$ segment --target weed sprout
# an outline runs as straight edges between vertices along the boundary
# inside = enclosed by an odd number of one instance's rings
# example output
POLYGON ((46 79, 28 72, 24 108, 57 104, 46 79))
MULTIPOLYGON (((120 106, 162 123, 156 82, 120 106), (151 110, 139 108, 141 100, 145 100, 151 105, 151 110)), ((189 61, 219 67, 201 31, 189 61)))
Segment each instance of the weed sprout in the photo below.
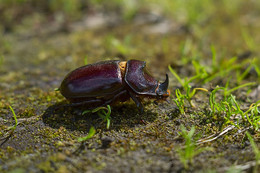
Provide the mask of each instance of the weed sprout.
POLYGON ((108 130, 110 126, 110 122, 111 116, 110 117, 111 113, 111 109, 110 105, 107 105, 107 107, 99 107, 92 110, 87 110, 82 113, 82 115, 83 115, 90 112, 92 113, 96 113, 97 112, 99 116, 103 119, 103 121, 107 123, 107 128, 108 130))

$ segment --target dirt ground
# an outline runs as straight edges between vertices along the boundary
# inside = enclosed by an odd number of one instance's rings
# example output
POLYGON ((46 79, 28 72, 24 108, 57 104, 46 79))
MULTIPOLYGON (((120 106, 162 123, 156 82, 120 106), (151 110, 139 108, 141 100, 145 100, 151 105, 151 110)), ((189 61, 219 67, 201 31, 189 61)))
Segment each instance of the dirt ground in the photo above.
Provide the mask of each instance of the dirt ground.
MULTIPOLYGON (((212 13, 208 14, 190 14, 190 20, 181 20, 171 16, 167 11, 143 9, 136 12, 131 19, 124 19, 121 13, 112 12, 102 9, 90 10, 75 20, 68 20, 60 13, 54 13, 48 16, 39 11, 31 12, 29 16, 24 17, 17 22, 1 25, 0 49, 0 172, 11 172, 15 173, 34 172, 168 172, 258 172, 257 164, 260 160, 245 133, 248 130, 259 149, 259 112, 256 116, 255 125, 247 123, 241 124, 235 117, 230 124, 221 112, 216 116, 210 116, 212 111, 209 101, 211 92, 218 86, 226 87, 228 81, 230 89, 243 84, 254 82, 254 84, 232 91, 242 110, 246 111, 252 104, 260 100, 260 77, 256 67, 260 67, 259 54, 260 32, 260 10, 258 1, 238 2, 233 6, 228 6, 222 1, 218 3, 211 2, 212 13), (69 102, 56 90, 66 75, 72 70, 83 65, 111 59, 125 60, 134 59, 146 61, 149 70, 155 78, 162 82, 165 78, 165 73, 169 74, 171 95, 168 103, 163 101, 156 105, 149 99, 143 101, 145 109, 144 113, 140 113, 133 101, 112 104, 111 122, 110 129, 106 129, 106 123, 95 113, 82 114, 84 107, 58 107, 69 102), (199 91, 192 97, 192 107, 186 99, 183 114, 175 101, 177 88, 184 94, 185 89, 169 70, 169 65, 184 79, 188 79, 197 73, 194 62, 201 64, 201 71, 205 70, 211 76, 190 82, 191 88, 204 88, 209 92, 199 91), (193 126, 195 130, 192 140, 197 145, 191 152, 202 150, 189 159, 188 155, 182 154, 187 147, 187 139, 181 133, 183 125, 190 132, 193 126), (84 142, 78 142, 77 138, 86 136, 92 126, 96 129, 95 136, 84 142), (15 122, 9 104, 17 115, 18 124, 15 130, 11 132, 10 128, 15 122), (213 45, 216 53, 216 61, 212 60, 213 45), (188 160, 186 165, 181 159, 188 160), (230 69, 230 65, 238 68, 230 69)), ((224 96, 218 92, 215 100, 221 100, 224 96)))

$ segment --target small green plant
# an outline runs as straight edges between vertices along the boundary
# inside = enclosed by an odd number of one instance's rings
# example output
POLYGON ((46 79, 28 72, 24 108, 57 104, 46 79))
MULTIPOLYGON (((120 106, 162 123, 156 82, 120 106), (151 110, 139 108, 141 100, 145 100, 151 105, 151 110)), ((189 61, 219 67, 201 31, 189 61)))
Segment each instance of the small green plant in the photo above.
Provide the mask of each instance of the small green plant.
POLYGON ((17 117, 12 107, 10 105, 9 107, 13 115, 14 121, 15 119, 15 124, 14 125, 7 128, 7 129, 9 133, 9 134, 6 135, 6 137, 0 139, 2 141, 3 139, 3 141, 0 145, 1 146, 11 137, 16 129, 18 124, 17 117))
POLYGON ((184 102, 185 96, 181 94, 180 90, 178 89, 176 89, 175 92, 176 99, 174 99, 174 101, 179 109, 180 113, 183 114, 185 113, 184 109, 185 107, 184 102))
POLYGON ((220 90, 224 89, 223 87, 219 87, 217 88, 211 92, 209 99, 209 100, 211 111, 210 115, 215 119, 217 118, 220 119, 224 118, 224 120, 220 128, 221 128, 225 125, 231 124, 239 128, 239 126, 234 121, 234 119, 232 119, 233 116, 238 114, 242 112, 238 111, 240 110, 240 108, 235 100, 235 97, 232 95, 229 96, 224 99, 217 102, 215 98, 217 97, 215 95, 218 90, 220 90), (234 104, 235 103, 237 107, 237 109, 235 109, 234 104))
POLYGON ((89 130, 89 132, 87 136, 78 138, 78 142, 82 142, 86 141, 94 136, 96 132, 95 128, 92 126, 89 130))
POLYGON ((90 112, 92 113, 96 113, 97 112, 99 116, 103 119, 103 121, 107 123, 107 128, 108 130, 110 126, 110 122, 111 116, 110 117, 111 113, 111 109, 110 105, 107 105, 107 107, 99 107, 92 110, 87 110, 82 113, 82 115, 83 115, 90 112))
POLYGON ((259 78, 260 72, 258 65, 257 64, 257 58, 250 59, 246 59, 240 62, 237 57, 225 58, 217 59, 217 54, 214 46, 212 44, 211 48, 212 56, 211 63, 206 66, 199 62, 194 60, 192 62, 193 66, 195 69, 195 76, 200 76, 199 78, 203 84, 207 83, 219 77, 223 78, 229 75, 232 71, 236 71, 236 82, 239 84, 243 81, 253 68, 255 70, 259 78), (247 66, 246 70, 243 68, 247 66))
POLYGON ((259 80, 260 78, 260 72, 259 63, 260 63, 258 58, 254 57, 255 58, 251 58, 243 61, 244 67, 246 67, 246 69, 240 68, 242 69, 237 70, 236 76, 237 80, 237 83, 241 83, 241 81, 245 79, 250 73, 251 72, 254 70, 256 73, 259 80))
POLYGON ((256 165, 255 163, 254 171, 252 171, 256 173, 258 169, 258 167, 260 160, 260 152, 259 148, 258 148, 256 143, 254 142, 253 138, 248 131, 247 133, 246 131, 246 134, 249 140, 252 147, 253 151, 255 155, 256 165))
MULTIPOLYGON (((182 80, 180 76, 175 72, 173 68, 169 65, 168 67, 170 71, 176 78, 182 86, 185 92, 185 94, 184 98, 189 102, 190 106, 194 107, 194 105, 192 103, 192 98, 198 90, 199 90, 207 92, 208 90, 204 88, 198 88, 190 89, 193 87, 188 83, 190 83, 194 80, 199 78, 204 74, 199 74, 188 79, 189 78, 184 78, 184 80, 182 80)), ((176 92, 176 97, 178 93, 179 96, 181 96, 181 94, 179 90, 177 94, 176 92)))
POLYGON ((216 98, 216 93, 218 90, 222 90, 226 88, 220 87, 218 87, 212 91, 209 98, 209 102, 211 110, 211 114, 210 115, 216 118, 216 115, 221 116, 220 119, 223 115, 224 121, 222 125, 231 124, 237 127, 239 125, 232 120, 235 115, 241 115, 242 117, 242 112, 239 105, 236 100, 235 97, 236 96, 230 95, 228 97, 224 97, 224 99, 217 102, 215 98, 216 98))
POLYGON ((192 126, 190 131, 189 131, 182 125, 179 127, 181 128, 181 132, 179 132, 179 135, 183 137, 185 140, 185 145, 183 148, 179 148, 177 151, 179 156, 180 161, 181 161, 185 168, 186 169, 188 168, 189 164, 193 164, 193 158, 197 155, 204 151, 208 150, 212 150, 212 149, 207 147, 201 148, 197 148, 196 143, 196 142, 193 138, 193 136, 195 132, 195 128, 196 127, 192 126))
POLYGON ((10 130, 14 131, 16 128, 18 124, 17 117, 12 107, 10 106, 8 107, 11 109, 13 116, 13 117, 15 121, 15 125, 12 126, 7 129, 10 130))
POLYGON ((260 63, 258 59, 258 64, 255 63, 254 66, 254 68, 257 74, 259 80, 260 78, 260 69, 259 65, 260 63))
POLYGON ((246 115, 247 120, 254 129, 256 131, 258 131, 260 127, 260 110, 257 108, 260 107, 260 100, 256 101, 258 102, 252 104, 247 111, 246 110, 243 114, 244 118, 246 115))
POLYGON ((241 128, 241 125, 246 124, 250 124, 256 132, 259 129, 260 125, 260 116, 259 114, 260 112, 258 108, 260 105, 260 100, 255 103, 252 104, 248 109, 243 111, 240 106, 235 97, 231 94, 227 96, 226 97, 226 92, 230 93, 229 92, 234 89, 227 90, 226 88, 222 87, 218 87, 212 91, 209 98, 209 103, 211 110, 211 111, 210 115, 216 118, 218 116, 222 116, 218 118, 220 118, 223 116, 224 120, 225 120, 222 125, 232 124, 238 128, 241 128), (223 90, 224 94, 224 98, 220 101, 216 101, 216 92, 220 90, 223 90))
POLYGON ((217 102, 216 101, 216 93, 219 89, 220 90, 224 89, 224 87, 216 87, 211 93, 209 99, 209 103, 211 110, 211 115, 212 115, 214 116, 217 110, 218 112, 219 110, 219 106, 217 102))
POLYGON ((228 90, 229 85, 229 81, 227 81, 227 82, 224 88, 223 87, 224 93, 224 97, 228 96, 229 95, 233 92, 239 89, 244 88, 250 86, 252 86, 256 84, 256 82, 251 82, 239 85, 236 86, 236 87, 229 89, 228 90))
POLYGON ((241 115, 243 120, 243 113, 240 108, 240 107, 235 98, 235 96, 231 95, 227 97, 226 100, 222 101, 221 106, 223 111, 225 112, 224 116, 225 122, 224 120, 224 125, 227 124, 231 124, 239 128, 240 128, 238 124, 239 123, 236 123, 232 121, 233 117, 237 115, 241 115))

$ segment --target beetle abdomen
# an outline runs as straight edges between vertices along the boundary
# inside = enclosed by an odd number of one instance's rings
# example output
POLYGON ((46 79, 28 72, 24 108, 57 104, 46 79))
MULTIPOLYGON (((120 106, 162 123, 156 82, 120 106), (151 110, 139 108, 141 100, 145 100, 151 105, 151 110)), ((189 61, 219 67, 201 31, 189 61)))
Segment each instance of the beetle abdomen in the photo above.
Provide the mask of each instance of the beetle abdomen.
POLYGON ((105 63, 101 62, 81 67, 73 71, 66 76, 62 83, 60 88, 61 94, 65 97, 70 100, 77 98, 100 97, 104 97, 107 95, 111 95, 123 89, 121 71, 120 72, 119 61, 109 61, 105 63))

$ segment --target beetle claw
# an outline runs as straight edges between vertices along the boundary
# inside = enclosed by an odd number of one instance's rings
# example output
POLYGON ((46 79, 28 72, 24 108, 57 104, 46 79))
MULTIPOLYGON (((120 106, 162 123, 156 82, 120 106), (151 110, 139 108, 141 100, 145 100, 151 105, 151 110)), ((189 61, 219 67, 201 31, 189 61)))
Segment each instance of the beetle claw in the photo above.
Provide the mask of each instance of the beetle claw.
POLYGON ((139 109, 140 109, 140 113, 143 113, 144 111, 143 105, 142 104, 139 98, 135 96, 136 95, 131 92, 129 92, 129 94, 132 99, 136 104, 139 109))
POLYGON ((139 100, 138 101, 140 102, 136 103, 138 108, 139 108, 141 115, 144 111, 144 110, 143 106, 139 100))

